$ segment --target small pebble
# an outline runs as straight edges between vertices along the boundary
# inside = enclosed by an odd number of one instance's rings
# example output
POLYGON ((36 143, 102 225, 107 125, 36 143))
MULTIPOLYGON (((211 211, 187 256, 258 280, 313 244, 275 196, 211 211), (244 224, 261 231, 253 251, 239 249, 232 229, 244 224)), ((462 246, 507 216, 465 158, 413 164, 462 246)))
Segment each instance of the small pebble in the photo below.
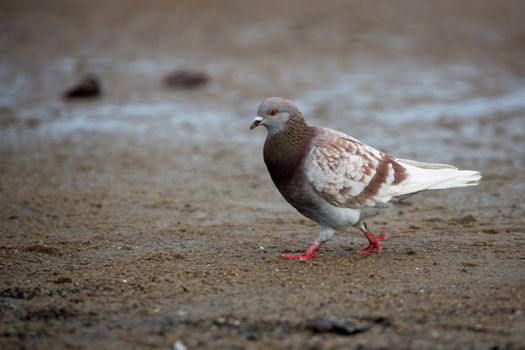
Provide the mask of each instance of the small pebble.
POLYGON ((166 75, 164 79, 164 83, 166 87, 173 89, 180 89, 178 90, 187 89, 185 90, 194 89, 200 87, 206 84, 209 80, 208 75, 202 72, 190 70, 178 70, 173 72, 166 75))
POLYGON ((86 76, 82 79, 75 85, 64 92, 63 97, 66 99, 90 99, 100 97, 102 93, 101 85, 99 79, 91 74, 86 76))
POLYGON ((179 340, 178 340, 174 342, 173 347, 174 350, 187 350, 187 348, 183 342, 179 340))

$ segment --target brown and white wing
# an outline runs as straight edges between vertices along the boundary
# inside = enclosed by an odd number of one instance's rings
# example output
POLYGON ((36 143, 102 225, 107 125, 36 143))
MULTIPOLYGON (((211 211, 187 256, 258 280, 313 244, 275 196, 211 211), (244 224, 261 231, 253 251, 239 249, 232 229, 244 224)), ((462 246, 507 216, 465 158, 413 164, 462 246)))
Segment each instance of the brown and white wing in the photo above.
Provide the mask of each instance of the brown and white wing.
POLYGON ((401 165, 391 156, 375 149, 343 133, 328 129, 321 129, 321 133, 314 141, 310 152, 305 161, 305 172, 307 180, 316 192, 327 201, 336 206, 352 208, 375 207, 383 206, 393 198, 396 194, 398 186, 406 177, 405 168, 401 165))

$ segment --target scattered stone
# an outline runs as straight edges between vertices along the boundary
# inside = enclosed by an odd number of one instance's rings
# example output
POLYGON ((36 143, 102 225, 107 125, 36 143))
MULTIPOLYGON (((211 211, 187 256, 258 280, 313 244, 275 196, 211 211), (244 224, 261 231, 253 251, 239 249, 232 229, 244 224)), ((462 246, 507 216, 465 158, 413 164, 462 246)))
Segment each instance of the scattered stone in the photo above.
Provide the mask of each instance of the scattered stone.
POLYGON ((173 89, 184 90, 195 89, 203 86, 208 83, 209 77, 206 73, 190 70, 177 70, 166 75, 164 79, 164 85, 169 88, 173 89))
POLYGON ((260 337, 256 334, 248 334, 246 337, 247 340, 252 341, 257 341, 259 338, 260 337))
POLYGON ((39 244, 35 244, 24 248, 23 249, 24 252, 32 252, 45 254, 52 255, 61 256, 62 254, 57 248, 39 244))
POLYGON ((176 259, 185 259, 185 257, 182 253, 178 252, 174 252, 176 253, 173 253, 173 257, 176 259))
POLYGON ((38 288, 32 289, 25 289, 16 287, 14 288, 8 288, 1 291, 0 292, 0 298, 26 299, 31 299, 41 292, 38 288))
POLYGON ((66 99, 91 99, 100 97, 102 93, 101 84, 96 76, 90 74, 86 76, 75 85, 66 91, 62 96, 66 99))
POLYGON ((498 231, 494 229, 485 229, 481 231, 484 233, 493 234, 498 234, 498 231))
POLYGON ((174 342, 173 347, 174 350, 187 350, 187 348, 183 342, 179 340, 178 340, 174 342))
POLYGON ((477 218, 470 214, 462 217, 456 218, 450 220, 450 223, 455 224, 457 224, 461 225, 470 224, 478 221, 477 218))
POLYGON ((441 219, 437 217, 431 217, 433 218, 429 218, 423 219, 423 221, 428 222, 442 222, 442 219, 441 219))
POLYGON ((334 333, 342 335, 352 335, 363 332, 369 330, 372 326, 372 322, 366 322, 356 323, 352 321, 337 320, 325 319, 315 319, 308 324, 308 328, 313 331, 317 333, 334 333))
POLYGON ((60 277, 56 279, 53 282, 56 284, 60 284, 71 283, 72 281, 72 279, 68 277, 60 277))
POLYGON ((23 321, 41 320, 45 321, 52 320, 64 320, 76 316, 77 312, 73 308, 68 306, 64 307, 51 306, 46 308, 28 311, 26 315, 20 318, 23 321))

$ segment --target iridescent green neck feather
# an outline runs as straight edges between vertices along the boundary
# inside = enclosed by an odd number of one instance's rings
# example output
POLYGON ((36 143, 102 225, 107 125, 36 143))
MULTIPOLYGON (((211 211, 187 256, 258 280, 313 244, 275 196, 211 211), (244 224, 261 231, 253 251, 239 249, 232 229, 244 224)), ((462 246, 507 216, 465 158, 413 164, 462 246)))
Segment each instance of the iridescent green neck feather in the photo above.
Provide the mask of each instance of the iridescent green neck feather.
POLYGON ((310 128, 301 117, 291 116, 282 131, 271 135, 268 135, 264 146, 264 159, 269 172, 274 182, 278 187, 283 184, 288 182, 294 175, 296 171, 300 166, 306 154, 310 141, 315 133, 314 128, 310 128))

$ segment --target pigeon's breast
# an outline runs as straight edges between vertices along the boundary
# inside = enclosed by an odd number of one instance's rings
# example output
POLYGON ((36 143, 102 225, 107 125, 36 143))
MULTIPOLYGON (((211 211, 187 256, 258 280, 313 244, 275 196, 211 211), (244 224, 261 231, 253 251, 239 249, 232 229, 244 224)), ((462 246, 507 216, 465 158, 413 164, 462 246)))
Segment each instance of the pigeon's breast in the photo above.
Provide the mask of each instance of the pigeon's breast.
POLYGON ((300 137, 296 139, 294 134, 288 134, 286 131, 276 135, 268 135, 264 147, 264 160, 272 180, 279 190, 284 189, 289 186, 295 185, 297 178, 301 176, 300 172, 305 158, 311 148, 312 140, 316 133, 315 128, 308 128, 306 132, 300 137))
POLYGON ((328 202, 316 193, 306 179, 303 171, 298 171, 286 186, 275 185, 287 202, 293 206, 297 211, 306 217, 323 226, 338 229, 354 225, 360 221, 361 209, 348 208, 338 207, 328 202))
POLYGON ((310 128, 309 133, 300 143, 295 145, 292 149, 288 148, 289 144, 283 142, 277 137, 267 139, 264 149, 264 160, 273 182, 286 201, 303 215, 324 226, 334 228, 341 228, 356 224, 359 220, 361 209, 344 208, 333 205, 320 196, 314 189, 306 177, 306 166, 305 162, 312 149, 312 141, 319 132, 319 130, 314 128, 310 128))

